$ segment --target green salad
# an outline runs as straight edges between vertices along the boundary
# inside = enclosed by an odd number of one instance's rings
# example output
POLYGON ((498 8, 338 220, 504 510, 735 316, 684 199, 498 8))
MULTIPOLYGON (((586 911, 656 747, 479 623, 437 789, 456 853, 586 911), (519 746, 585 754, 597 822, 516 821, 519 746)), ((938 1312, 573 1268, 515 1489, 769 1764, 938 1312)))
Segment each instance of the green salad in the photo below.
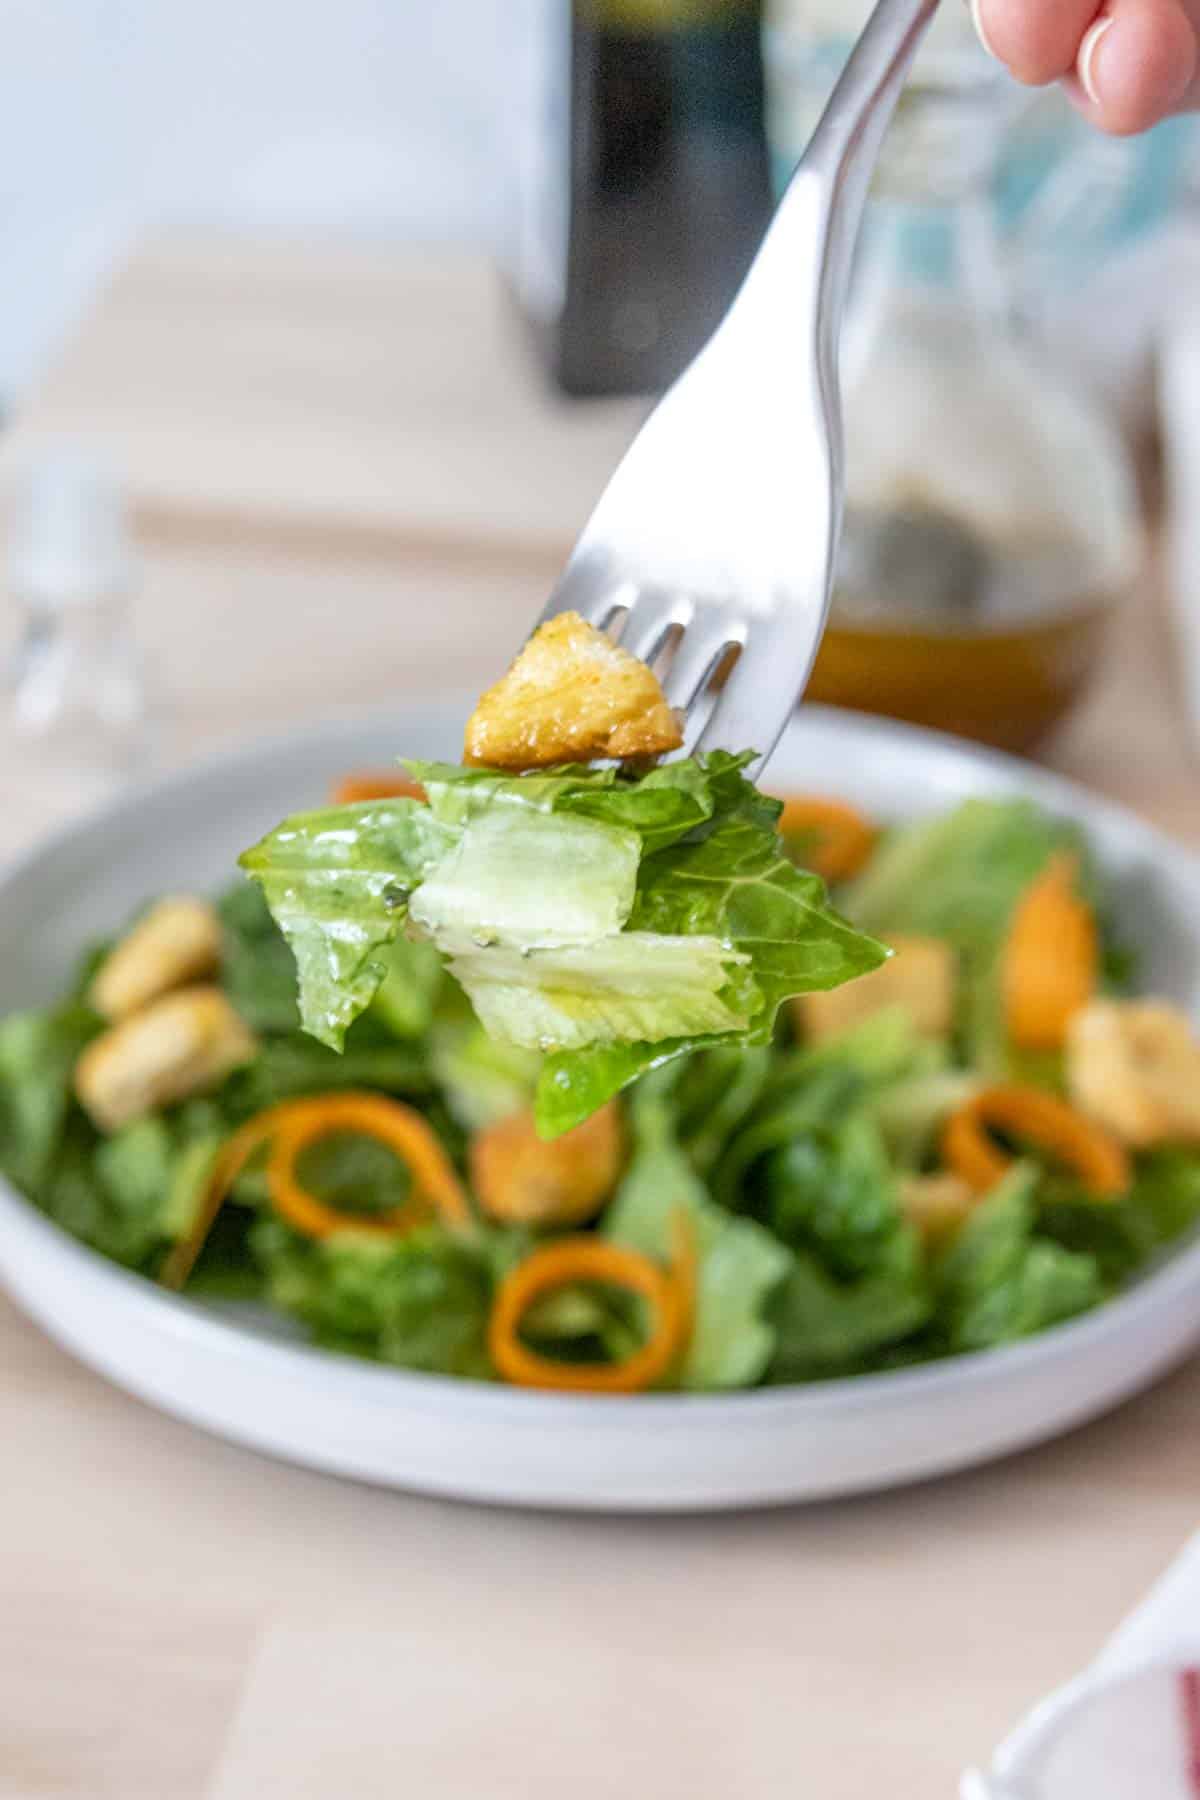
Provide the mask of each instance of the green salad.
POLYGON ((793 862, 777 829, 780 805, 762 795, 743 771, 752 758, 719 753, 658 766, 647 774, 575 766, 516 776, 497 770, 424 763, 407 765, 420 794, 331 808, 291 818, 242 858, 295 954, 302 1025, 320 1041, 341 1050, 347 1026, 367 1008, 387 973, 386 950, 411 930, 435 947, 491 1037, 547 1055, 535 1089, 538 1125, 547 1137, 577 1125, 645 1070, 703 1048, 739 1048, 770 1042, 781 1001, 797 993, 834 988, 883 964, 888 951, 832 910, 821 878, 793 862))
POLYGON ((1136 972, 1111 927, 1103 881, 1078 830, 1022 799, 974 800, 932 819, 885 830, 817 801, 781 806, 757 792, 739 759, 713 755, 633 773, 574 765, 526 774, 414 765, 423 793, 361 800, 290 820, 244 858, 250 875, 213 902, 182 895, 158 901, 83 958, 55 1005, 0 1022, 0 1170, 38 1209, 106 1258, 193 1295, 265 1302, 316 1344, 409 1369, 595 1391, 740 1388, 889 1370, 1010 1343, 1099 1306, 1192 1229, 1200 1215, 1200 1055, 1187 1020, 1165 1003, 1134 997, 1136 972))

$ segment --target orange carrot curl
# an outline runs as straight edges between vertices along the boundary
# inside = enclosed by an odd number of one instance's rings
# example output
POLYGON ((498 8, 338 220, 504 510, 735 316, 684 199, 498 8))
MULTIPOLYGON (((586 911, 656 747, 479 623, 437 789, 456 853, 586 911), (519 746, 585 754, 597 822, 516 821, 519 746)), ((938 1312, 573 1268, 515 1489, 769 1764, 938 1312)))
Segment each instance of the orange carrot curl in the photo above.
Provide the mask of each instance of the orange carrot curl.
POLYGON ((320 1239, 341 1231, 376 1237, 398 1237, 435 1214, 458 1228, 469 1224, 471 1216, 467 1197, 441 1144, 424 1118, 416 1110, 384 1096, 363 1092, 333 1092, 287 1102, 256 1115, 231 1136, 218 1155, 190 1232, 169 1253, 160 1272, 161 1283, 177 1290, 184 1285, 231 1188, 253 1153, 271 1141, 267 1170, 268 1191, 272 1207, 302 1235, 320 1239), (376 1217, 338 1211, 302 1186, 297 1175, 297 1158, 312 1144, 337 1132, 369 1136, 385 1144, 408 1166, 413 1178, 413 1194, 403 1206, 376 1217))
POLYGON ((875 829, 864 816, 846 803, 818 796, 793 795, 785 800, 779 828, 784 837, 811 837, 813 841, 804 846, 805 865, 830 882, 848 879, 860 871, 871 855, 877 835, 875 829))
POLYGON ((989 1128, 999 1130, 1047 1152, 1078 1175, 1087 1191, 1098 1199, 1113 1199, 1128 1190, 1132 1173, 1124 1149, 1107 1132, 1055 1096, 1033 1088, 1003 1085, 985 1088, 951 1116, 944 1127, 941 1146, 944 1162, 980 1194, 989 1191, 1003 1178, 1013 1163, 989 1135, 989 1128))
POLYGON ((517 1386, 595 1393, 630 1393, 650 1388, 668 1373, 690 1330, 695 1288, 694 1258, 690 1248, 669 1271, 639 1252, 593 1236, 579 1235, 541 1246, 516 1265, 500 1284, 489 1323, 489 1351, 498 1374, 517 1386), (544 1357, 528 1347, 519 1336, 522 1319, 533 1304, 550 1293, 579 1282, 603 1283, 639 1294, 648 1302, 652 1316, 649 1336, 642 1346, 617 1363, 602 1365, 571 1364, 544 1357))
POLYGON ((1002 977, 1005 1018, 1009 1037, 1018 1048, 1036 1051, 1059 1049, 1064 1043, 1071 1018, 1092 1000, 1097 985, 1099 962, 1098 930, 1092 911, 1076 892, 1077 858, 1066 853, 1055 857, 1024 893, 1015 910, 1003 954, 1002 977))
POLYGON ((424 801, 426 797, 424 787, 398 771, 365 770, 348 773, 333 786, 330 803, 337 805, 359 803, 394 797, 411 798, 424 801))

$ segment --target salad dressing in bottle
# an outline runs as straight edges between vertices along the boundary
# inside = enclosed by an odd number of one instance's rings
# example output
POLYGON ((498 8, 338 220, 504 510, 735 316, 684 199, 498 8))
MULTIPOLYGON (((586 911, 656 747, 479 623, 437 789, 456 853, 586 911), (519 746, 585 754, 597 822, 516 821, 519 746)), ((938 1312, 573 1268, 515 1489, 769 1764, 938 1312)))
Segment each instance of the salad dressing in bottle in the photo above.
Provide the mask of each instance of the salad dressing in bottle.
MULTIPOLYGON (((994 227, 993 173, 1012 117, 1013 90, 977 45, 965 13, 949 7, 938 16, 885 144, 864 230, 843 344, 847 471, 845 527, 831 622, 808 692, 810 697, 882 712, 1015 748, 1033 745, 1074 699, 1096 662, 1110 609, 1126 594, 1138 566, 1140 537, 1134 480, 1115 423, 1022 328, 994 227)), ((800 149, 845 54, 844 32, 862 10, 856 0, 776 1, 770 15, 776 39, 770 58, 772 126, 777 151, 800 149)))

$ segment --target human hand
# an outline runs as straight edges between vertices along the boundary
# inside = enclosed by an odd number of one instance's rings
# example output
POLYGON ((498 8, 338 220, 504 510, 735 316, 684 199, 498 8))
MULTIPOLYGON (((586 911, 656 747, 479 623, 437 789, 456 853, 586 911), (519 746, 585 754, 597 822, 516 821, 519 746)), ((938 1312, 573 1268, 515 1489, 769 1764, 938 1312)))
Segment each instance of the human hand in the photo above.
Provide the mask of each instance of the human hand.
POLYGON ((1077 108, 1102 130, 1118 136, 1141 132, 1172 113, 1200 106, 1200 0, 1105 0, 1098 12, 1096 0, 969 0, 976 26, 987 49, 1006 64, 1018 79, 1034 86, 1061 80, 1077 108))

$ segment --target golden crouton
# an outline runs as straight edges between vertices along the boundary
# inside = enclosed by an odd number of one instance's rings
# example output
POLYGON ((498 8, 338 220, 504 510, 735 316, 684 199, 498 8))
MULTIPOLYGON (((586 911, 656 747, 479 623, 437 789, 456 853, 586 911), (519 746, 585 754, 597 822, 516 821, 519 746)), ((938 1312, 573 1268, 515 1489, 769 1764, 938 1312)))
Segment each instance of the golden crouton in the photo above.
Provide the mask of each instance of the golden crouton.
POLYGON ((555 616, 537 630, 503 678, 483 695, 466 727, 465 762, 520 771, 562 763, 652 757, 678 748, 683 742, 678 722, 651 670, 573 612, 555 616))
POLYGON ((903 936, 890 939, 895 955, 877 969, 834 990, 803 995, 793 1000, 794 1016, 806 1040, 818 1042, 845 1032, 882 1010, 901 1006, 909 1013, 917 1032, 928 1037, 944 1037, 953 1026, 957 972, 955 952, 939 938, 903 936))
POLYGON ((190 895, 164 899, 153 905, 105 959, 93 980, 89 996, 90 1004, 104 1017, 115 1022, 137 1011, 162 994, 213 973, 219 965, 222 943, 220 921, 211 905, 190 895))
POLYGON ((905 1177, 901 1182, 900 1197, 902 1211, 931 1248, 937 1248, 954 1235, 977 1202, 978 1196, 962 1177, 952 1172, 905 1177))
POLYGON ((75 1088, 80 1101, 100 1129, 111 1133, 139 1116, 214 1086, 256 1053, 256 1041, 220 989, 210 986, 186 988, 160 998, 145 1009, 113 1026, 86 1048, 75 1067, 75 1088))
POLYGON ((1071 1020, 1067 1040, 1068 1089, 1075 1104, 1132 1148, 1144 1148, 1167 1142, 1200 1142, 1200 1047, 1186 1014, 1166 1002, 1096 1000, 1071 1020))
POLYGON ((523 1110, 505 1118, 476 1135, 470 1146, 470 1168, 473 1187, 481 1207, 491 1217, 505 1222, 544 1226, 580 1225, 596 1216, 612 1193, 621 1168, 624 1146, 619 1109, 611 1101, 581 1124, 548 1143, 537 1136, 531 1111, 523 1110))

